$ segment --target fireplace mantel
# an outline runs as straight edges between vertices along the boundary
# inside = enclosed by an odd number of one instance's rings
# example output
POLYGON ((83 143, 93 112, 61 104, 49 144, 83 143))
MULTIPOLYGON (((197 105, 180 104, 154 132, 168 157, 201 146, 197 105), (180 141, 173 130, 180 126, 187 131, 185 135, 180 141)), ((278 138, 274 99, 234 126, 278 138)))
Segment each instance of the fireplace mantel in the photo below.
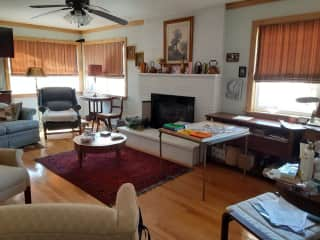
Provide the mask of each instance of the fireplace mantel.
POLYGON ((140 102, 152 99, 151 98, 151 93, 195 97, 195 121, 205 120, 205 114, 212 112, 219 112, 221 108, 222 80, 221 75, 201 74, 162 74, 142 73, 138 73, 139 83, 138 93, 140 97, 140 102))
POLYGON ((221 75, 219 74, 175 74, 157 73, 139 73, 140 76, 145 76, 162 77, 175 77, 192 78, 221 78, 221 75))

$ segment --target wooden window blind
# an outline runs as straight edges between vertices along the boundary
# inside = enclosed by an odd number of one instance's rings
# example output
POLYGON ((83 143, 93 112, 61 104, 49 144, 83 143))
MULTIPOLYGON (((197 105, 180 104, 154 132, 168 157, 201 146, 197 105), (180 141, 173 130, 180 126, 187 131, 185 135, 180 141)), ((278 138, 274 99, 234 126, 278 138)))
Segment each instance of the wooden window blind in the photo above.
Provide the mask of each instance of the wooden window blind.
POLYGON ((46 75, 50 75, 54 76, 61 75, 78 75, 77 50, 77 45, 72 43, 58 42, 41 41, 33 40, 14 40, 15 56, 11 61, 11 75, 25 75, 28 68, 33 67, 41 67, 44 71, 46 75))
POLYGON ((265 25, 259 27, 256 65, 254 79, 259 82, 273 81, 282 82, 280 81, 320 83, 320 19, 316 19, 314 20, 309 20, 279 24, 265 25))
POLYGON ((84 52, 85 58, 86 72, 88 69, 88 65, 94 64, 102 66, 102 75, 107 76, 124 76, 124 53, 125 41, 119 41, 117 42, 109 42, 93 43, 89 43, 84 45, 84 52))

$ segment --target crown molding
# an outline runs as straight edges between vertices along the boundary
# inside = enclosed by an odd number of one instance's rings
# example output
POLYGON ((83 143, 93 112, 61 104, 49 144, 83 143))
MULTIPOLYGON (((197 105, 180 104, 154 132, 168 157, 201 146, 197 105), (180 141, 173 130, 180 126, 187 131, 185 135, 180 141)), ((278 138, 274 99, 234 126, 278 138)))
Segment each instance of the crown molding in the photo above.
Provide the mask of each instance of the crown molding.
POLYGON ((87 34, 96 32, 107 31, 113 30, 121 28, 137 26, 144 25, 144 20, 133 20, 135 21, 130 21, 127 25, 123 25, 117 24, 104 26, 86 30, 82 30, 81 33, 82 34, 87 34))
POLYGON ((227 3, 225 6, 227 10, 231 9, 235 9, 245 7, 261 4, 269 3, 274 2, 281 1, 279 0, 242 0, 242 1, 227 3))
POLYGON ((51 31, 62 32, 72 34, 81 34, 81 31, 79 30, 70 29, 64 28, 54 27, 42 25, 32 24, 17 22, 10 21, 0 20, 0 25, 10 26, 19 27, 30 28, 34 29, 51 31))
POLYGON ((64 28, 47 26, 43 25, 31 24, 19 22, 8 21, 4 20, 0 20, 0 25, 18 27, 29 28, 41 30, 51 31, 62 32, 72 34, 86 34, 96 32, 104 31, 108 31, 126 27, 130 27, 135 26, 144 25, 144 20, 138 20, 130 21, 127 25, 123 25, 117 24, 104 26, 85 30, 81 30, 64 28))

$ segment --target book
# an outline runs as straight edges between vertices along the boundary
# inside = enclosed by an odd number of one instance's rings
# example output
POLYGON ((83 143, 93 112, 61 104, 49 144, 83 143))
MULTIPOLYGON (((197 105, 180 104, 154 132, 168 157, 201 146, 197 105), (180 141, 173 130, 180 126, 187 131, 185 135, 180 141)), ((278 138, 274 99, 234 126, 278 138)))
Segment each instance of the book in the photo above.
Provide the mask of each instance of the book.
POLYGON ((178 131, 184 129, 185 129, 185 125, 172 123, 167 123, 163 125, 163 128, 174 131, 178 131))
POLYGON ((299 164, 297 163, 287 163, 285 164, 279 168, 278 169, 279 171, 281 176, 280 177, 284 179, 295 179, 298 173, 299 168, 299 164))

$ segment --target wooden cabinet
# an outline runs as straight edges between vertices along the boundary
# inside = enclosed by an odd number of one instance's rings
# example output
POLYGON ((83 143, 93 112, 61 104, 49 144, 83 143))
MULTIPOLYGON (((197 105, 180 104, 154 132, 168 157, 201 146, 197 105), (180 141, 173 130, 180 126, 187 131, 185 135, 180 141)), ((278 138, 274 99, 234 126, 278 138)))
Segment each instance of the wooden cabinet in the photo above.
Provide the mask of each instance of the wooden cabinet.
POLYGON ((251 150, 265 154, 287 159, 287 160, 296 159, 298 155, 299 146, 299 142, 303 133, 300 131, 295 131, 283 128, 280 123, 281 122, 262 119, 253 118, 249 120, 243 120, 235 119, 236 115, 225 113, 215 113, 213 114, 207 114, 206 116, 207 120, 211 120, 219 122, 228 123, 234 125, 242 126, 250 128, 251 135, 249 137, 248 146, 249 150, 251 150))
POLYGON ((0 91, 0 102, 3 102, 9 104, 11 103, 11 91, 0 91))

